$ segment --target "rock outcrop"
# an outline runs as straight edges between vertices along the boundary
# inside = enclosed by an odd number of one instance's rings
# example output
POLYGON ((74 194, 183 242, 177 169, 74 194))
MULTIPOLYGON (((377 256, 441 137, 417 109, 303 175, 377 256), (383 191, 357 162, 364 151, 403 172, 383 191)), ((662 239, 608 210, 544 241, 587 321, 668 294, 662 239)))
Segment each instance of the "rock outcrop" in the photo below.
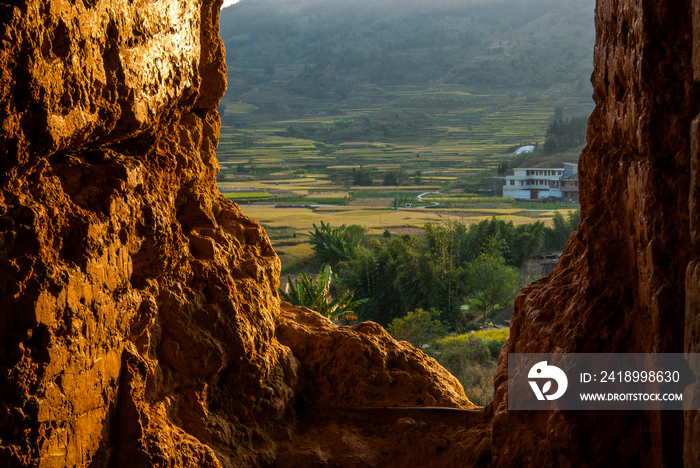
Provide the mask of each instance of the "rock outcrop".
POLYGON ((596 11, 597 34, 593 80, 596 108, 589 120, 588 145, 580 157, 581 225, 566 247, 555 272, 524 289, 516 302, 509 343, 503 348, 495 381, 497 393, 494 403, 493 464, 497 467, 544 466, 683 466, 685 445, 685 466, 698 466, 699 425, 696 413, 685 414, 675 412, 507 412, 507 352, 698 352, 700 345, 698 334, 700 287, 698 272, 700 203, 698 152, 700 98, 697 81, 700 77, 700 43, 699 2, 598 0, 596 11))
POLYGON ((0 465, 10 467, 219 467, 326 464, 387 467, 407 459, 490 460, 488 421, 479 411, 421 413, 419 409, 381 413, 367 408, 390 406, 473 408, 457 381, 433 361, 404 343, 397 343, 375 324, 339 329, 313 312, 288 308, 282 313, 277 293, 280 264, 263 229, 217 192, 215 181, 219 118, 215 109, 225 90, 224 52, 218 34, 219 0, 138 1, 85 0, 75 2, 19 0, 0 5, 0 323, 0 465), (483 434, 470 444, 450 443, 458 432, 483 434), (364 418, 374 426, 340 427, 337 421, 364 418))

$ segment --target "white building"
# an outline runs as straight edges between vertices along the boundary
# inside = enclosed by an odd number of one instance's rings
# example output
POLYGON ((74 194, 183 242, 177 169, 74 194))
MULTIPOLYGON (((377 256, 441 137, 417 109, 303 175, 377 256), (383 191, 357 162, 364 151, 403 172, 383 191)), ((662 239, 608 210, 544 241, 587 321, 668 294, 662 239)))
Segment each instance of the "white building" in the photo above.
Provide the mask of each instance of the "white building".
POLYGON ((578 165, 571 163, 564 163, 562 168, 515 168, 513 176, 506 176, 503 191, 503 197, 510 197, 521 200, 536 200, 553 197, 562 199, 561 180, 572 176, 578 173, 578 165))

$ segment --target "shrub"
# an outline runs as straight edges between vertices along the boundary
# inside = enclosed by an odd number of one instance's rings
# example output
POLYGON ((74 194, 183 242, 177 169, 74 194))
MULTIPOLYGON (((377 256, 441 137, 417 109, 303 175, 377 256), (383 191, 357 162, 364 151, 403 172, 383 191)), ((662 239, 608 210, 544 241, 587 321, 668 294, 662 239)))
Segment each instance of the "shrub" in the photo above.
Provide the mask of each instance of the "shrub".
POLYGON ((485 341, 479 338, 475 338, 473 332, 468 334, 447 336, 434 342, 433 347, 430 354, 438 360, 444 367, 456 367, 463 363, 468 362, 481 364, 485 364, 491 360, 491 355, 485 341))
POLYGON ((446 335, 448 331, 444 324, 439 319, 440 313, 434 309, 427 311, 419 308, 403 317, 394 319, 387 327, 388 332, 396 339, 410 342, 413 346, 420 347, 446 335))
POLYGON ((494 397, 493 378, 497 365, 493 360, 482 364, 466 361, 453 364, 442 365, 458 379, 464 388, 465 394, 470 401, 476 405, 485 406, 492 402, 494 397))
POLYGON ((473 334, 474 338, 484 340, 485 343, 493 359, 497 360, 502 347, 509 337, 509 328, 505 328, 501 329, 497 329, 480 331, 473 334))
POLYGON ((494 393, 492 379, 497 366, 497 359, 501 348, 509 336, 509 329, 506 328, 466 333, 467 334, 448 336, 437 340, 426 351, 459 380, 465 391, 466 396, 474 403, 478 405, 487 405, 492 401, 494 393))

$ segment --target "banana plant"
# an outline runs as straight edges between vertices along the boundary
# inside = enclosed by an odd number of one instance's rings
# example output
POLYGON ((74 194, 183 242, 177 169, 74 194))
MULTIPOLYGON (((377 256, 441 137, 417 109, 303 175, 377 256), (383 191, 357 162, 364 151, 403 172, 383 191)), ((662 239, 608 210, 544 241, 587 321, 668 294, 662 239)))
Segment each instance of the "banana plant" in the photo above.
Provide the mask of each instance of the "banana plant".
POLYGON ((310 243, 317 259, 323 262, 328 262, 333 264, 350 259, 359 242, 356 235, 351 236, 345 224, 337 228, 333 228, 322 221, 320 228, 313 224, 314 232, 309 232, 310 236, 310 243))
POLYGON ((322 315, 331 319, 353 320, 352 308, 367 301, 367 299, 352 301, 354 292, 347 290, 334 298, 331 297, 330 289, 333 279, 337 283, 337 276, 333 274, 330 265, 324 265, 320 269, 318 277, 315 282, 311 274, 301 273, 300 277, 292 283, 291 279, 287 276, 288 281, 285 289, 279 291, 282 299, 294 305, 303 306, 316 311, 322 315))

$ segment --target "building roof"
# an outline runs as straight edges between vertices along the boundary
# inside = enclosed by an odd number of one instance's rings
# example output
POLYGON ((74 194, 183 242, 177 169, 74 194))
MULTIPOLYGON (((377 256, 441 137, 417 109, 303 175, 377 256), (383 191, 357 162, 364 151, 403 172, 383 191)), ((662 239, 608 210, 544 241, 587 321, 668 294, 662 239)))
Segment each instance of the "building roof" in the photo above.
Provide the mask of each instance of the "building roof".
POLYGON ((562 167, 519 167, 512 169, 515 170, 558 170, 562 171, 565 169, 562 167))

